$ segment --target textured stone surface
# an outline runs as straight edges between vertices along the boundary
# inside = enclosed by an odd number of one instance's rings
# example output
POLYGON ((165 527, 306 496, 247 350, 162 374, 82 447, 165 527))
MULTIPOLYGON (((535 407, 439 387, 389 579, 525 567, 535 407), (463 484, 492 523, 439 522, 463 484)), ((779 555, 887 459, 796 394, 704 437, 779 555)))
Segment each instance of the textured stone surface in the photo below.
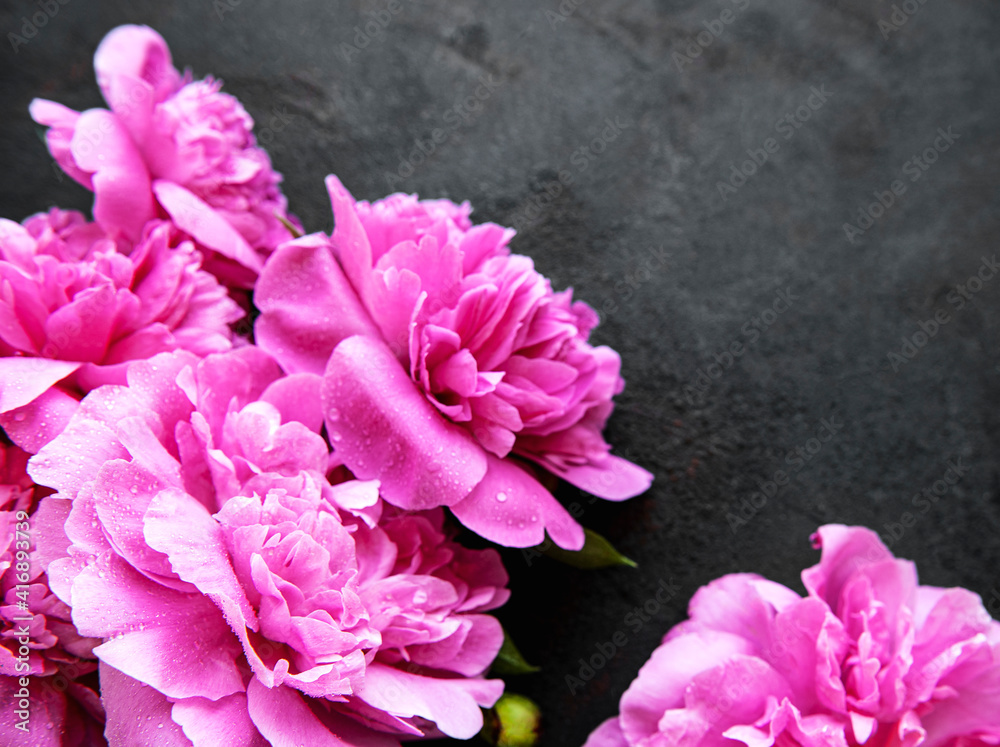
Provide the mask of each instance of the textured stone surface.
POLYGON ((473 202, 476 219, 521 224, 514 248, 531 256, 558 288, 571 285, 605 317, 595 337, 621 351, 627 384, 607 433, 619 451, 657 473, 650 494, 622 505, 592 505, 571 490, 565 496, 583 506, 582 523, 602 531, 640 568, 585 573, 507 552, 515 595, 503 616, 524 652, 545 671, 510 683, 545 707, 545 745, 580 745, 593 727, 616 711, 618 698, 697 587, 726 572, 755 571, 799 589, 798 571, 816 560, 807 537, 821 522, 863 523, 884 532, 908 510, 916 515, 892 549, 916 561, 924 583, 971 587, 1000 609, 1000 493, 998 435, 1000 277, 988 281, 960 307, 958 290, 997 251, 999 224, 1000 7, 989 0, 928 0, 898 29, 878 25, 893 14, 890 2, 753 0, 564 3, 565 18, 554 1, 401 0, 401 10, 356 54, 347 48, 387 1, 288 0, 96 2, 71 0, 14 55, 6 36, 40 7, 36 2, 6 2, 3 9, 0 215, 18 219, 54 204, 87 209, 89 196, 67 178, 59 181, 26 109, 38 94, 78 108, 101 105, 90 62, 102 34, 121 22, 148 22, 167 37, 178 65, 221 78, 255 116, 294 209, 312 231, 333 226, 321 177, 335 171, 358 198, 374 199, 396 189, 473 202), (907 188, 870 228, 849 242, 843 226, 897 179, 907 188), (565 679, 619 630, 628 641, 584 687, 571 694, 565 679), (732 528, 727 514, 781 469, 791 478, 746 524, 732 528), (889 357, 939 309, 948 318, 929 342, 894 372, 889 357), (718 187, 770 137, 778 148, 735 192, 718 187), (944 477, 950 460, 969 468, 924 514, 912 497, 944 477), (662 579, 677 586, 672 598, 640 627, 627 614, 653 597, 662 579), (958 137, 925 172, 908 161, 950 128, 958 137), (795 461, 824 420, 844 426, 808 460, 795 461), (423 163, 404 163, 438 128, 448 136, 423 163), (779 290, 793 296, 790 308, 766 318, 779 290), (551 200, 546 195, 562 169, 574 179, 551 200), (490 74, 492 87, 482 102, 470 97, 490 74), (745 347, 733 363, 722 354, 736 341, 745 347), (532 201, 546 201, 535 221, 525 218, 532 201), (689 63, 673 55, 700 51, 689 63), (698 392, 699 371, 711 382, 698 392))

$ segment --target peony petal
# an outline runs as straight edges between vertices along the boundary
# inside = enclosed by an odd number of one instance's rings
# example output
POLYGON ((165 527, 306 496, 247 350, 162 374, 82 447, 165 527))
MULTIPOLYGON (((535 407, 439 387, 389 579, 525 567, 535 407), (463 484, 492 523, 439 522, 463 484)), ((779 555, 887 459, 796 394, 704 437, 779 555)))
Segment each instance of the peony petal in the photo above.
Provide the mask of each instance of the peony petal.
POLYGON ((723 664, 735 655, 752 653, 752 645, 742 637, 713 631, 701 631, 671 639, 659 647, 639 672, 638 676, 621 698, 621 723, 623 732, 630 743, 639 743, 643 738, 658 733, 660 719, 667 710, 682 708, 685 702, 685 692, 697 674, 723 664))
POLYGON ((25 406, 3 413, 0 417, 0 425, 13 442, 29 453, 36 453, 53 440, 65 429, 78 408, 79 401, 59 387, 54 386, 25 406))
POLYGON ((203 698, 186 698, 173 704, 171 714, 174 721, 181 726, 186 737, 197 747, 217 747, 222 744, 226 747, 267 747, 268 743, 254 725, 249 715, 246 694, 240 692, 213 701, 203 698))
POLYGON ((329 728, 310 710, 299 693, 290 688, 281 686, 269 688, 253 678, 247 688, 247 703, 250 716, 259 731, 272 747, 300 747, 305 744, 311 747, 398 747, 398 741, 386 735, 371 731, 350 722, 332 717, 330 721, 343 726, 335 732, 336 726, 329 728))
POLYGON ((321 396, 322 376, 310 373, 299 373, 286 376, 270 384, 261 396, 261 401, 270 403, 281 413, 281 423, 299 422, 315 433, 319 433, 323 423, 321 396))
POLYGON ((340 341, 355 334, 379 337, 378 332, 333 255, 329 241, 321 234, 313 234, 284 244, 273 253, 264 267, 255 289, 254 300, 261 312, 255 324, 255 334, 258 345, 273 355, 288 373, 308 372, 322 375, 331 353, 340 341))
POLYGON ((374 707, 403 718, 418 716, 433 721, 444 734, 459 739, 469 739, 477 734, 484 724, 480 706, 491 707, 504 691, 502 680, 454 679, 433 678, 405 672, 376 662, 370 665, 366 671, 364 688, 357 694, 359 698, 374 707))
POLYGON ((621 728, 619 719, 617 716, 607 720, 591 733, 584 747, 629 747, 621 728))
POLYGON ((78 575, 73 586, 73 619, 81 634, 109 639, 93 651, 103 662, 173 698, 200 697, 215 699, 243 690, 243 680, 235 662, 242 653, 236 638, 215 606, 201 594, 185 594, 155 583, 142 576, 114 554, 98 558, 78 575))
POLYGON ((132 241, 139 241, 145 223, 156 216, 148 171, 140 154, 124 127, 114 114, 105 110, 92 109, 82 113, 75 129, 71 145, 72 156, 80 169, 91 173, 95 196, 93 214, 96 221, 111 234, 121 233, 132 241))
POLYGON ((173 220, 177 227, 186 232, 201 244, 237 262, 244 267, 259 273, 263 265, 261 258, 231 224, 204 201, 182 186, 166 180, 157 180, 152 183, 152 189, 157 199, 173 220))
POLYGON ((585 542, 583 529, 545 487, 514 461, 487 454, 488 469, 485 476, 466 498, 450 507, 455 516, 466 526, 487 539, 507 547, 528 547, 540 544, 544 541, 546 531, 557 545, 569 550, 580 550, 585 542))
MULTIPOLYGON (((94 66, 98 83, 111 108, 117 110, 112 94, 113 80, 121 75, 145 81, 150 86, 154 101, 159 102, 175 91, 181 81, 181 77, 173 66, 170 50, 161 35, 147 26, 133 25, 123 25, 115 28, 106 35, 95 52, 94 66)), ((128 102, 119 102, 122 106, 128 102)))
POLYGON ((651 473, 627 460, 610 454, 598 462, 590 462, 585 464, 564 466, 545 458, 544 454, 525 454, 522 455, 535 461, 559 477, 587 492, 605 499, 617 501, 628 499, 645 492, 650 486, 654 477, 651 473))
POLYGON ((171 704, 163 694, 106 664, 100 663, 100 678, 102 697, 107 716, 106 737, 111 747, 191 747, 191 743, 171 717, 171 704))
POLYGON ((373 260, 371 247, 366 231, 357 214, 354 198, 335 175, 327 175, 325 182, 331 201, 334 214, 335 226, 332 239, 335 250, 347 276, 362 302, 367 308, 371 309, 373 260))
POLYGON ((256 617, 232 568, 221 527, 204 506, 191 496, 179 490, 164 490, 151 500, 144 516, 144 537, 151 547, 167 555, 174 572, 184 580, 194 585, 218 605, 233 628, 247 626, 254 630, 258 629, 256 617))
POLYGON ((844 583, 862 567, 893 559, 892 553, 888 550, 874 531, 863 527, 850 527, 842 525, 823 525, 813 536, 814 546, 823 550, 819 564, 802 572, 802 580, 809 593, 825 600, 832 608, 836 609, 844 583))
POLYGON ((33 99, 29 106, 29 114, 35 122, 50 128, 46 134, 46 141, 50 153, 62 169, 70 176, 88 189, 93 191, 92 177, 90 173, 80 169, 73 158, 71 151, 71 141, 80 113, 55 102, 42 99, 33 99))
POLYGON ((0 413, 5 413, 30 403, 57 383, 77 370, 81 364, 77 362, 24 357, 0 357, 0 413))
POLYGON ((386 345, 377 339, 355 336, 340 343, 331 356, 324 375, 322 398, 328 432, 337 454, 359 479, 380 479, 384 499, 399 507, 417 510, 458 503, 476 486, 487 472, 486 455, 466 431, 444 420, 416 387, 386 345))

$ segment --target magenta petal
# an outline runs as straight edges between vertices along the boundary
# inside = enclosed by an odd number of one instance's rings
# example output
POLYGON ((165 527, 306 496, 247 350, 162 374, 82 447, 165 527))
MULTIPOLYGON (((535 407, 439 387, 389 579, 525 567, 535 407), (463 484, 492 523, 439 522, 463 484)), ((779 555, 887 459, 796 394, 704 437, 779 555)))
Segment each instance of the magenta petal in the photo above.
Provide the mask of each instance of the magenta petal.
POLYGON ((295 421, 301 423, 317 434, 323 425, 323 418, 320 391, 323 379, 320 375, 309 373, 300 373, 286 376, 271 383, 260 397, 261 401, 270 403, 280 412, 282 425, 295 421))
POLYGON ((348 278, 364 304, 371 309, 373 256, 367 233, 356 211, 354 199, 337 177, 331 174, 326 177, 325 182, 331 201, 334 214, 335 228, 332 238, 338 257, 348 278))
POLYGON ((387 736, 351 725, 338 734, 327 728, 308 707, 299 693, 291 688, 280 686, 270 689, 254 678, 247 686, 247 703, 250 716, 257 728, 272 747, 299 747, 304 744, 313 747, 398 747, 398 741, 387 736))
POLYGON ((191 192, 178 184, 164 180, 157 180, 151 185, 156 197, 178 227, 193 237, 201 244, 237 262, 247 268, 256 272, 262 269, 262 260, 236 229, 210 206, 191 192))
POLYGON ((143 159, 121 122, 110 111, 95 109, 82 112, 73 136, 71 147, 74 160, 82 170, 93 173, 92 181, 95 194, 93 213, 95 220, 108 232, 120 231, 132 241, 139 240, 143 227, 155 214, 150 184, 150 177, 143 159))
POLYGON ((158 576, 171 576, 171 570, 166 556, 149 546, 143 536, 143 518, 150 501, 165 486, 154 476, 134 463, 123 460, 111 460, 102 466, 93 485, 93 494, 97 515, 109 541, 120 556, 141 572, 158 576))
POLYGON ((418 716, 433 721, 444 734, 459 739, 469 739, 479 732, 484 722, 480 706, 489 707, 502 695, 504 683, 500 680, 485 680, 461 678, 450 680, 408 673, 376 662, 367 668, 363 690, 357 696, 373 707, 403 718, 418 716))
POLYGON ((893 555, 882 542, 877 533, 867 528, 839 525, 823 525, 813 536, 814 546, 823 549, 820 563, 802 572, 802 580, 809 593, 825 600, 834 611, 838 607, 841 590, 846 582, 861 569, 871 565, 893 560, 893 555))
POLYGON ((47 570, 49 564, 55 559, 67 556, 70 543, 64 528, 72 507, 72 502, 56 495, 43 498, 32 518, 33 530, 36 546, 33 559, 43 570, 47 570))
POLYGON ((373 338, 353 336, 340 343, 331 356, 324 375, 322 398, 328 432, 337 454, 359 479, 380 479, 383 497, 392 504, 408 509, 417 510, 456 504, 476 486, 487 472, 486 455, 466 431, 444 420, 412 382, 384 342, 373 338))
POLYGON ((28 404, 0 415, 0 425, 14 443, 29 453, 36 453, 65 429, 79 405, 79 401, 58 387, 52 387, 28 404))
POLYGON ((159 747, 191 747, 191 742, 184 735, 180 726, 171 719, 171 704, 161 692, 149 687, 102 662, 100 666, 100 678, 102 698, 107 716, 105 736, 112 747, 124 747, 134 745, 155 745, 159 747))
POLYGON ((235 693, 215 701, 202 698, 187 698, 173 704, 172 715, 173 720, 182 727, 184 734, 191 740, 195 747, 217 747, 222 744, 228 747, 267 747, 268 743, 255 727, 248 713, 246 693, 235 693))
POLYGON ((620 725, 619 718, 616 716, 607 720, 591 733, 584 747, 630 747, 625 738, 620 725))
POLYGON ((133 25, 122 25, 109 32, 100 43, 94 55, 94 66, 98 82, 107 102, 114 109, 133 103, 126 100, 120 103, 113 99, 113 79, 120 77, 134 78, 148 84, 155 103, 161 101, 174 91, 182 80, 174 68, 169 48, 163 38, 155 31, 147 26, 133 25))
POLYGON ((152 582, 139 574, 118 557, 110 554, 97 560, 78 575, 73 586, 73 619, 82 635, 110 639, 93 650, 102 661, 174 698, 201 696, 214 699, 245 689, 235 661, 242 653, 236 638, 216 606, 201 594, 185 594, 152 582))
POLYGON ((273 355, 288 373, 307 372, 322 374, 332 351, 341 340, 356 334, 379 337, 378 332, 333 255, 327 239, 320 233, 286 243, 275 251, 265 265, 254 292, 254 301, 262 312, 255 325, 255 334, 258 345, 273 355))
POLYGON ((104 424, 85 419, 79 409, 70 423, 57 438, 43 447, 29 462, 28 472, 36 483, 54 488, 68 497, 74 497, 85 483, 92 480, 104 463, 110 460, 128 458, 129 454, 110 430, 104 424))
POLYGON ((599 497, 615 501, 625 500, 645 492, 651 485, 653 476, 650 472, 622 458, 609 454, 599 462, 580 465, 563 466, 535 455, 525 455, 537 460, 545 468, 579 488, 599 497))
POLYGON ((73 158, 71 151, 71 141, 80 113, 55 102, 43 99, 34 99, 29 106, 29 112, 33 120, 39 124, 50 128, 46 134, 46 141, 51 155, 65 172, 88 189, 93 191, 92 177, 90 173, 80 169, 73 158))
POLYGON ((249 625, 253 630, 257 630, 256 616, 248 601, 231 565, 220 525, 210 515, 206 508, 194 498, 180 490, 164 490, 151 500, 144 516, 144 536, 150 547, 167 555, 173 571, 186 581, 195 585, 201 592, 215 601, 232 625, 249 625))
POLYGON ((466 526, 485 538, 507 547, 526 547, 542 544, 546 531, 558 546, 571 550, 580 550, 584 543, 584 533, 582 528, 548 490, 525 470, 512 461, 487 454, 487 474, 466 498, 450 507, 455 516, 466 526))
POLYGON ((4 413, 30 403, 58 382, 77 370, 81 364, 76 362, 23 357, 0 357, 0 413, 4 413))
POLYGON ((721 665, 737 654, 749 654, 753 652, 752 644, 740 636, 712 631, 703 631, 673 638, 657 648, 621 699, 621 726, 630 743, 640 742, 643 738, 658 733, 658 724, 665 711, 684 707, 685 693, 694 678, 700 673, 721 665))

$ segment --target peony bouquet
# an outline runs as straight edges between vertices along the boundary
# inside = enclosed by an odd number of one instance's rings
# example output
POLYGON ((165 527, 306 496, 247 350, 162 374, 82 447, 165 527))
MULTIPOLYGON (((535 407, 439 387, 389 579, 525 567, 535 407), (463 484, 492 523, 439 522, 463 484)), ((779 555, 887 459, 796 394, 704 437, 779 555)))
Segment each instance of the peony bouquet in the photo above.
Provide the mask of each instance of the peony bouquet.
POLYGON ((475 736, 504 691, 504 680, 489 673, 500 653, 516 651, 493 614, 510 596, 498 550, 463 545, 463 530, 505 547, 531 547, 550 539, 566 551, 581 551, 586 532, 549 491, 557 477, 610 501, 643 493, 653 478, 643 469, 613 454, 601 433, 623 384, 618 354, 587 342, 598 315, 569 291, 556 292, 527 257, 511 253, 512 229, 470 221, 470 205, 397 194, 372 203, 356 201, 334 175, 327 179, 336 230, 306 235, 288 208, 268 156, 255 142, 250 115, 217 82, 177 71, 165 41, 149 27, 124 26, 109 33, 94 55, 97 80, 109 108, 77 112, 45 99, 30 105, 58 165, 94 195, 93 218, 55 208, 22 221, 0 220, 0 424, 3 428, 0 521, 2 743, 42 745, 397 745, 404 739, 475 736))

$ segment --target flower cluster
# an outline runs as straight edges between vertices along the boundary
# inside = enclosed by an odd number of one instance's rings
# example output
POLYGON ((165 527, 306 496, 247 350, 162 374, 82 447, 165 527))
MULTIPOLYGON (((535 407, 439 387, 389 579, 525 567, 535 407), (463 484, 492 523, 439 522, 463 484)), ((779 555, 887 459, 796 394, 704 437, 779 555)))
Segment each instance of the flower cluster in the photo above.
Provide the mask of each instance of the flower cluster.
POLYGON ((256 327, 258 345, 271 352, 286 370, 322 376, 321 405, 339 457, 359 477, 381 480, 385 500, 408 510, 446 505, 465 526, 502 545, 524 547, 542 543, 546 532, 559 546, 578 551, 585 541, 582 529, 537 479, 532 463, 604 499, 623 500, 647 490, 653 476, 641 468, 612 454, 601 433, 622 385, 619 356, 608 347, 593 347, 586 341, 598 315, 582 302, 572 302, 570 291, 556 294, 527 257, 510 254, 507 244, 514 232, 494 224, 471 225, 468 206, 396 194, 375 203, 355 202, 336 177, 326 179, 335 215, 334 236, 310 235, 283 245, 272 256, 260 278, 254 298, 261 311, 256 327), (369 449, 372 438, 380 438, 383 449, 369 449))
POLYGON ((123 383, 126 365, 133 360, 180 348, 205 355, 232 347, 230 324, 244 315, 213 275, 201 269, 201 255, 170 222, 153 220, 145 224, 141 238, 134 244, 123 238, 116 242, 97 224, 87 222, 80 213, 55 209, 19 223, 0 218, 0 422, 11 438, 24 448, 34 452, 65 426, 82 394, 104 383, 123 383))
MULTIPOLYGON (((145 683, 145 708, 176 725, 194 744, 214 744, 212 736, 229 729, 247 739, 261 735, 272 743, 321 743, 333 736, 379 732, 409 736, 473 736, 483 724, 479 706, 490 706, 502 692, 502 682, 481 677, 499 650, 504 634, 489 611, 507 600, 506 576, 495 550, 470 551, 453 542, 441 509, 404 514, 382 503, 377 482, 355 480, 337 468, 308 403, 308 383, 283 375, 272 359, 254 346, 200 358, 186 352, 164 354, 129 366, 127 387, 100 387, 85 398, 65 430, 33 458, 30 469, 36 480, 59 490, 42 504, 64 504, 69 548, 47 567, 81 634, 105 641, 94 652, 125 688, 145 683)), ((109 709, 109 724, 126 743, 141 743, 149 724, 122 721, 109 709)))
POLYGON ((80 113, 48 100, 32 101, 31 113, 36 122, 48 127, 47 140, 51 154, 67 174, 95 193, 94 218, 109 235, 139 241, 147 222, 158 217, 170 219, 208 254, 210 268, 228 284, 250 289, 265 257, 280 243, 290 238, 286 201, 278 187, 282 177, 272 170, 269 155, 255 144, 252 119, 235 98, 221 92, 216 80, 192 81, 190 74, 181 75, 173 66, 170 51, 162 37, 149 27, 121 26, 107 35, 97 50, 94 63, 99 86, 111 110, 93 109, 80 113))
POLYGON ((776 747, 983 747, 1000 743, 1000 623, 991 619, 978 595, 961 588, 945 589, 918 585, 914 564, 894 558, 873 531, 859 527, 822 526, 812 539, 823 552, 819 564, 801 573, 808 594, 804 599, 786 587, 751 574, 726 575, 699 590, 691 601, 688 620, 671 629, 621 700, 621 715, 604 723, 591 735, 586 747, 631 747, 661 745, 776 747))
POLYGON ((470 206, 397 194, 373 203, 356 202, 334 176, 327 180, 337 225, 333 235, 302 235, 245 109, 212 78, 198 81, 174 68, 166 42, 151 28, 124 25, 108 34, 94 55, 97 80, 109 108, 76 112, 49 100, 30 105, 56 163, 94 195, 93 218, 55 208, 17 223, 0 219, 0 617, 0 687, 6 716, 0 738, 14 744, 25 730, 47 745, 396 745, 413 739, 475 736, 505 685, 488 674, 506 639, 493 611, 509 599, 508 577, 496 549, 469 549, 458 542, 459 523, 499 545, 524 547, 551 539, 565 548, 580 549, 585 532, 542 484, 546 471, 606 499, 623 500, 647 489, 652 475, 612 453, 601 433, 623 384, 616 352, 587 342, 598 316, 568 291, 557 293, 526 257, 510 253, 513 230, 469 221, 470 206), (232 326, 255 308, 260 311, 253 333, 232 326))

